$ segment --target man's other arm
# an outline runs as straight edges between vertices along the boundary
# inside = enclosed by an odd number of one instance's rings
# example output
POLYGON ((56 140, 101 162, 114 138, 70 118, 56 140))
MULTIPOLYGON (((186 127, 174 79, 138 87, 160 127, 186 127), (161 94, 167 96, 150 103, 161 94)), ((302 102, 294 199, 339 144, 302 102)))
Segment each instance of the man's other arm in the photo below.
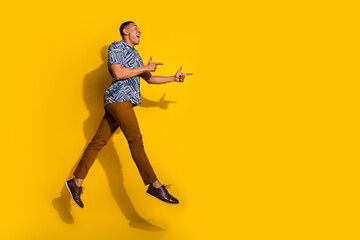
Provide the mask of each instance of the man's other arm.
POLYGON ((175 81, 175 76, 168 76, 170 77, 162 76, 152 76, 152 74, 150 72, 146 71, 140 75, 147 83, 152 84, 160 84, 164 83, 173 82, 175 81))
POLYGON ((114 76, 116 79, 117 80, 122 80, 130 78, 136 76, 145 72, 148 71, 145 65, 137 68, 126 68, 122 66, 119 64, 111 64, 110 67, 114 76))
POLYGON ((193 75, 193 73, 183 73, 181 72, 182 68, 181 66, 180 68, 176 73, 174 76, 154 76, 148 71, 146 71, 140 75, 147 83, 152 84, 160 84, 172 82, 183 82, 186 75, 193 75))
POLYGON ((111 64, 110 67, 114 76, 117 79, 115 80, 120 80, 127 79, 132 77, 137 76, 144 73, 145 72, 155 72, 157 64, 158 65, 163 65, 163 63, 152 62, 152 58, 151 57, 148 63, 149 64, 136 68, 126 68, 122 66, 119 64, 111 64))

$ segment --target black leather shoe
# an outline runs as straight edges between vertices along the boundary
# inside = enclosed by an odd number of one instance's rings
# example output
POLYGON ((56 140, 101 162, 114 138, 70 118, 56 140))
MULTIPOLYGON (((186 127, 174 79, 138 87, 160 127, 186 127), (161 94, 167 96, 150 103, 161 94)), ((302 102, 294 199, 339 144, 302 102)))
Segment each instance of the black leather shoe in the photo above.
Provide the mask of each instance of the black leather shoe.
POLYGON ((160 188, 156 188, 151 185, 153 184, 149 184, 149 186, 147 192, 146 192, 148 195, 158 199, 166 203, 173 204, 178 204, 179 202, 178 200, 169 193, 168 192, 164 184, 160 188))
POLYGON ((76 185, 75 180, 74 178, 70 180, 65 182, 65 184, 70 193, 72 198, 77 205, 81 208, 85 207, 84 206, 83 202, 81 201, 80 196, 83 190, 83 187, 80 186, 80 187, 76 185))

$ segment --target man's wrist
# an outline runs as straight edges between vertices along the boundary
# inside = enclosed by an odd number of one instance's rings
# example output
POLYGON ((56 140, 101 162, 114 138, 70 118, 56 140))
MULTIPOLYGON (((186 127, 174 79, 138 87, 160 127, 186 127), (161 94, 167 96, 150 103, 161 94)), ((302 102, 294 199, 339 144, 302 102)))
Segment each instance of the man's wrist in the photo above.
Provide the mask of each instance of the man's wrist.
POLYGON ((147 65, 145 65, 140 68, 142 68, 142 72, 144 72, 149 71, 147 67, 147 65))

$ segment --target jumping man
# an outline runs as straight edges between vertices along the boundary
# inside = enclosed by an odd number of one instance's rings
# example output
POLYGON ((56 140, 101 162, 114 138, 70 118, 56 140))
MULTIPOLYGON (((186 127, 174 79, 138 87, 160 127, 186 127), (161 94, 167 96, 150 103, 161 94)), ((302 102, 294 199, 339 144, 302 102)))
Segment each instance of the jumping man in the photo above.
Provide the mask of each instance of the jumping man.
POLYGON ((104 95, 104 107, 105 113, 103 118, 95 135, 85 150, 81 159, 73 174, 75 177, 65 183, 74 201, 79 207, 83 208, 84 204, 80 198, 82 191, 82 183, 99 152, 106 144, 119 126, 124 134, 128 142, 132 157, 144 182, 145 186, 149 185, 146 193, 164 202, 172 204, 177 204, 180 202, 168 192, 164 185, 160 183, 145 153, 142 138, 136 116, 133 107, 141 104, 140 85, 140 77, 150 84, 159 84, 173 82, 183 82, 186 75, 192 75, 192 73, 181 73, 181 66, 174 76, 154 76, 150 73, 156 71, 158 65, 163 65, 163 63, 152 62, 152 56, 146 65, 144 65, 142 59, 134 46, 139 44, 140 40, 141 32, 137 25, 133 21, 128 21, 121 24, 120 29, 122 40, 113 42, 108 49, 108 70, 113 80, 111 85, 106 91, 104 95))

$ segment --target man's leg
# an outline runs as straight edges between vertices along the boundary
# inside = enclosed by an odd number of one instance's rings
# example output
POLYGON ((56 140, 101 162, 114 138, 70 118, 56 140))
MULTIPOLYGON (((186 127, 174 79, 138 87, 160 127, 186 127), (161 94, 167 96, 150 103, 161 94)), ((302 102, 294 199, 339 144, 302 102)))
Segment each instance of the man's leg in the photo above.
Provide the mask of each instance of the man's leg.
POLYGON ((111 115, 110 113, 106 111, 102 120, 101 121, 97 131, 95 135, 91 141, 86 148, 80 161, 78 165, 73 174, 77 179, 83 180, 86 176, 90 168, 97 157, 100 150, 106 145, 108 141, 116 130, 117 130, 118 126, 115 119, 111 115))
POLYGON ((131 102, 125 101, 127 102, 120 102, 108 104, 106 107, 111 114, 114 118, 124 134, 128 142, 131 153, 134 161, 145 185, 155 182, 157 178, 150 163, 144 150, 144 147, 137 119, 131 102))
POLYGON ((77 205, 83 209, 84 205, 80 198, 81 193, 83 188, 81 187, 83 179, 85 178, 90 168, 97 156, 99 152, 106 144, 118 127, 118 126, 115 120, 105 108, 105 113, 103 118, 101 121, 97 131, 91 142, 88 145, 84 152, 82 157, 75 170, 73 174, 76 177, 66 182, 65 183, 70 193, 72 198, 77 205))
POLYGON ((156 198, 164 202, 172 204, 177 204, 180 202, 170 194, 164 186, 158 180, 146 155, 144 149, 142 138, 136 116, 133 107, 132 103, 127 101, 123 102, 111 103, 106 106, 108 110, 112 115, 121 129, 125 136, 128 142, 131 153, 145 185, 149 185, 148 189, 146 193, 151 196, 156 198))

